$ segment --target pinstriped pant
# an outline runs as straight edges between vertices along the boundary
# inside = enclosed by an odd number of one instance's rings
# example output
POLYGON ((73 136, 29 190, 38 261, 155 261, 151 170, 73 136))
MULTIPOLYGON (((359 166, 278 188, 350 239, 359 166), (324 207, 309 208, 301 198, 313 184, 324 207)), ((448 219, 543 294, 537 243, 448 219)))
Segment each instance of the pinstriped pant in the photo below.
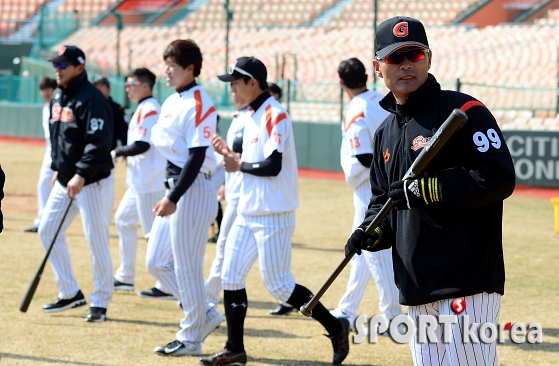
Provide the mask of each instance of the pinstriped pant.
MULTIPOLYGON (((399 293, 397 287, 395 286, 394 279, 391 250, 384 250, 377 252, 371 252, 363 251, 362 255, 355 255, 350 262, 350 274, 345 292, 338 304, 338 308, 348 315, 350 319, 355 318, 358 309, 371 275, 375 281, 379 295, 379 309, 385 316, 389 320, 401 313, 401 308, 399 304, 399 293)), ((366 180, 355 189, 353 195, 354 207, 354 211, 353 230, 362 223, 371 197, 371 188, 369 180, 366 180)))
MULTIPOLYGON (((67 299, 74 297, 80 288, 75 278, 71 264, 70 254, 67 246, 65 233, 79 212, 82 218, 83 229, 91 251, 94 290, 90 295, 91 307, 108 308, 113 292, 112 263, 109 248, 109 228, 114 197, 114 173, 108 177, 98 182, 84 186, 82 190, 77 196, 68 213, 59 233, 49 258, 54 273, 56 284, 60 292, 59 297, 67 299)), ((59 226, 70 199, 67 195, 65 187, 56 182, 47 202, 39 227, 39 233, 44 249, 48 249, 59 226)))
POLYGON ((38 215, 34 222, 34 226, 38 227, 40 222, 43 211, 51 191, 51 182, 54 172, 50 167, 50 153, 49 156, 45 156, 41 168, 37 185, 37 195, 38 215))
POLYGON ((177 341, 197 343, 205 321, 205 295, 203 271, 203 259, 208 236, 208 229, 217 214, 216 193, 210 181, 204 178, 204 174, 199 174, 192 185, 180 199, 177 204, 176 212, 171 215, 163 217, 159 216, 155 218, 149 238, 146 256, 146 267, 151 274, 182 303, 184 316, 180 323, 181 329, 176 335, 177 341))
MULTIPOLYGON (((452 341, 447 344, 443 343, 442 324, 436 329, 437 343, 425 343, 421 344, 417 342, 417 332, 410 342, 413 362, 415 366, 442 365, 461 366, 498 365, 498 358, 496 341, 490 344, 482 343, 463 343, 462 332, 462 315, 469 315, 469 324, 476 323, 494 323, 497 327, 501 303, 501 295, 496 293, 489 294, 484 292, 463 298, 466 303, 464 312, 458 315, 458 323, 452 325, 452 341)), ((441 315, 456 315, 451 307, 455 299, 451 298, 417 306, 409 306, 408 315, 416 321, 417 315, 431 315, 436 318, 441 315)))
POLYGON ((119 245, 119 251, 121 263, 115 274, 115 278, 121 282, 134 285, 136 255, 138 242, 138 237, 136 224, 139 219, 144 236, 150 232, 155 216, 153 209, 158 201, 166 194, 164 188, 159 191, 144 193, 137 193, 130 189, 127 190, 122 199, 115 214, 115 224, 120 238, 119 245))
POLYGON ((206 302, 207 302, 209 308, 213 307, 218 304, 222 288, 221 281, 221 273, 224 259, 225 243, 232 227, 237 216, 237 201, 233 202, 228 202, 225 210, 220 228, 220 231, 216 245, 216 255, 212 263, 209 275, 205 283, 206 302))
POLYGON ((230 291, 240 290, 246 288, 246 276, 258 256, 259 265, 262 278, 267 289, 276 299, 286 302, 292 294, 296 284, 291 270, 291 258, 292 246, 291 241, 295 226, 295 211, 285 212, 259 216, 252 216, 238 215, 226 241, 223 267, 221 276, 223 289, 230 291))

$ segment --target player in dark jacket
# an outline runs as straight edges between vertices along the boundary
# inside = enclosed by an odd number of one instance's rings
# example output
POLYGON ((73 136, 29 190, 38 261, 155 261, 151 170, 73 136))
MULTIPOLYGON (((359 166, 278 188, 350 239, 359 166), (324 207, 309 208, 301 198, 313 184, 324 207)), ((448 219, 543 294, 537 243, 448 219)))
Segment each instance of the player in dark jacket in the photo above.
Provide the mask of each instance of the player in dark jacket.
POLYGON ((51 58, 59 87, 55 92, 50 104, 50 127, 52 167, 56 175, 56 181, 47 201, 39 226, 38 232, 45 250, 49 248, 58 229, 61 228, 49 258, 55 275, 55 279, 60 295, 56 301, 43 307, 44 312, 58 312, 85 305, 86 301, 74 276, 64 233, 79 212, 82 218, 85 235, 91 249, 93 276, 93 291, 90 296, 91 308, 86 317, 86 321, 97 322, 104 321, 113 290, 112 266, 109 248, 109 230, 113 201, 114 176, 111 172, 113 165, 110 154, 113 135, 113 122, 110 108, 105 98, 87 79, 85 68, 85 54, 76 46, 61 46, 56 57, 51 58), (68 213, 63 223, 62 219, 68 206, 68 213))
MULTIPOLYGON (((347 241, 346 251, 360 254, 362 249, 374 251, 392 248, 396 286, 400 289, 400 304, 409 305, 409 314, 413 320, 418 315, 454 315, 450 304, 457 297, 465 299, 465 310, 460 316, 469 315, 470 323, 497 323, 505 277, 502 244, 502 226, 503 200, 512 194, 515 184, 513 161, 497 123, 487 108, 473 97, 453 91, 442 91, 434 76, 428 73, 432 59, 423 26, 416 18, 396 17, 383 22, 378 28, 375 40, 375 71, 391 91, 379 104, 391 113, 375 133, 373 159, 370 174, 372 197, 364 222, 347 241), (469 119, 446 148, 433 160, 423 176, 410 180, 401 180, 418 155, 454 108, 461 108, 469 119), (388 199, 392 199, 395 207, 369 237, 363 231, 388 199)), ((444 343, 442 337, 437 344, 421 343, 414 338, 411 342, 414 364, 433 364, 488 365, 497 364, 496 344, 473 343, 467 347, 462 347, 461 318, 452 328, 452 343, 444 343)))
POLYGON ((109 80, 105 77, 99 77, 94 79, 93 84, 107 99, 112 112, 114 125, 114 136, 112 142, 111 151, 117 147, 117 141, 119 141, 121 146, 126 146, 127 144, 128 124, 125 117, 124 108, 113 100, 110 95, 110 84, 109 80))

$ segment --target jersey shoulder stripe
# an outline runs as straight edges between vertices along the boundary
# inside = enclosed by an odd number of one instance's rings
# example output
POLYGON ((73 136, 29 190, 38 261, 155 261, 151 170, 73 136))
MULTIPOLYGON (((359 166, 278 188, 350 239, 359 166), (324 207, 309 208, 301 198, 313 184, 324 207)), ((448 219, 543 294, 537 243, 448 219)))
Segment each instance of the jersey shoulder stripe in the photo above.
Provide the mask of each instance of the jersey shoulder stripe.
POLYGON ((476 100, 472 100, 463 104, 460 108, 463 112, 466 112, 473 107, 477 106, 481 106, 482 107, 487 108, 484 104, 476 100))
POLYGON ((195 90, 194 92, 194 96, 196 104, 195 119, 195 126, 198 127, 207 118, 213 113, 216 111, 215 106, 212 105, 203 115, 203 105, 201 91, 199 90, 195 90))
POLYGON ((266 128, 269 136, 270 136, 274 127, 282 121, 287 118, 287 114, 284 112, 279 113, 276 117, 276 118, 272 119, 272 107, 273 106, 269 105, 266 108, 266 128))
POLYGON ((346 119, 347 115, 345 116, 344 117, 343 126, 344 124, 344 131, 346 131, 347 133, 348 130, 354 122, 360 118, 364 118, 365 115, 364 112, 361 112, 356 115, 347 123, 346 119))

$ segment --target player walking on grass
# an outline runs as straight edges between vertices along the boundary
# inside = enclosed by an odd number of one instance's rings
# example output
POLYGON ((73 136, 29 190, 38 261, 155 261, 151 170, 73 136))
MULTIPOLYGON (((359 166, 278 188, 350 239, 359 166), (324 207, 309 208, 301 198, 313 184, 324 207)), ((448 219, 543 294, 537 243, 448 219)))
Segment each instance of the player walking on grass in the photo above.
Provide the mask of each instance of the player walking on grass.
POLYGON ((36 233, 43 213, 46 202, 52 189, 52 179, 54 172, 51 168, 52 161, 51 156, 51 149, 50 134, 49 130, 50 126, 49 122, 50 116, 50 100, 57 86, 56 80, 46 77, 45 77, 39 82, 39 87, 41 95, 46 102, 42 111, 42 122, 45 138, 45 143, 46 147, 37 185, 37 193, 38 215, 34 222, 33 226, 24 230, 26 232, 36 233))
MULTIPOLYGON (((389 114, 378 105, 383 96, 380 92, 368 90, 366 86, 367 76, 364 65, 357 58, 351 58, 340 63, 338 70, 341 86, 349 97, 351 101, 341 127, 342 133, 341 162, 347 185, 353 189, 354 214, 353 229, 359 226, 363 221, 371 195, 371 188, 369 180, 369 171, 373 155, 373 139, 374 133, 378 127, 389 114)), ((330 313, 338 317, 348 317, 353 327, 358 308, 371 275, 375 281, 379 295, 379 308, 388 321, 401 313, 401 308, 398 302, 398 291, 394 283, 392 256, 390 249, 372 253, 368 252, 361 256, 354 256, 351 261, 351 269, 346 291, 340 300, 337 308, 330 313)))
POLYGON ((166 66, 167 85, 176 89, 176 93, 169 96, 163 104, 158 122, 152 129, 152 144, 167 158, 166 177, 167 194, 153 207, 157 216, 153 224, 148 243, 146 263, 149 272, 181 302, 184 316, 180 323, 181 330, 176 333, 176 339, 167 344, 153 349, 158 354, 164 356, 200 355, 202 351, 201 344, 205 337, 225 319, 214 307, 206 313, 203 268, 203 259, 208 236, 208 228, 216 215, 216 193, 211 183, 209 173, 215 164, 211 139, 216 130, 216 111, 211 99, 196 82, 202 66, 202 53, 193 40, 175 40, 166 49, 163 56, 166 66))
POLYGON ((152 127, 157 123, 161 107, 157 101, 152 95, 152 89, 156 79, 155 75, 149 70, 144 67, 133 71, 129 74, 126 84, 126 91, 130 100, 139 104, 129 124, 127 140, 129 145, 117 147, 112 154, 115 158, 122 157, 126 159, 127 171, 126 181, 127 189, 121 201, 115 214, 115 225, 119 234, 119 250, 121 263, 114 277, 114 289, 134 291, 135 268, 138 237, 136 224, 139 220, 144 237, 150 232, 155 216, 153 209, 158 201, 164 196, 165 190, 164 183, 166 158, 150 143, 152 127))
MULTIPOLYGON (((294 140, 290 118, 285 110, 267 91, 267 70, 262 62, 252 57, 241 57, 231 66, 228 74, 219 76, 220 80, 231 83, 231 92, 235 93, 241 105, 248 105, 247 109, 240 112, 237 118, 244 121, 243 151, 242 156, 229 150, 224 141, 214 137, 215 144, 224 155, 224 165, 227 172, 242 172, 242 180, 236 219, 226 241, 223 267, 221 277, 224 290, 224 304, 227 323, 227 341, 223 350, 212 356, 201 358, 200 363, 204 365, 246 365, 247 359, 244 344, 244 321, 247 313, 248 301, 246 289, 246 277, 255 260, 259 258, 261 276, 269 292, 276 298, 298 308, 307 302, 312 295, 308 289, 295 283, 291 268, 291 241, 295 225, 295 210, 298 206, 298 182, 294 140)), ((338 319, 332 316, 322 304, 318 302, 312 316, 326 328, 334 349, 333 364, 341 364, 349 352, 349 322, 345 319, 338 319)))
POLYGON ((106 311, 113 293, 112 263, 109 248, 109 229, 113 200, 114 175, 110 149, 113 136, 113 123, 110 108, 105 98, 87 79, 85 68, 85 56, 82 50, 74 46, 63 46, 59 48, 57 56, 49 59, 53 64, 59 86, 50 102, 50 135, 52 146, 52 168, 56 173, 56 181, 45 206, 38 232, 45 250, 50 246, 70 199, 74 201, 64 221, 49 258, 53 269, 56 284, 59 290, 58 300, 43 307, 44 312, 57 312, 84 305, 86 302, 73 273, 69 252, 64 233, 80 211, 82 222, 86 238, 91 249, 94 291, 90 294, 91 306, 86 321, 100 322, 106 320, 106 311))
POLYGON ((443 341, 441 327, 436 330, 437 343, 419 342, 417 331, 410 344, 414 365, 498 365, 496 342, 488 343, 462 342, 463 316, 469 316, 469 323, 497 323, 505 279, 502 243, 503 200, 514 191, 515 177, 512 159, 495 119, 484 105, 470 96, 452 91, 443 91, 433 75, 428 73, 433 58, 422 22, 412 18, 398 16, 379 24, 374 41, 375 55, 374 66, 377 76, 383 79, 390 92, 379 104, 391 114, 375 132, 373 155, 370 176, 372 196, 364 221, 353 233, 346 244, 346 252, 376 251, 392 248, 395 278, 401 304, 409 306, 409 315, 414 319, 419 315, 454 315, 451 304, 457 298, 463 298, 466 308, 460 315, 457 323, 451 324, 452 337, 449 343, 443 341), (469 116, 467 121, 443 152, 433 160, 423 176, 405 181, 401 179, 430 139, 454 108, 460 108, 469 116), (364 234, 364 229, 374 218, 389 197, 395 206, 369 237, 364 234))

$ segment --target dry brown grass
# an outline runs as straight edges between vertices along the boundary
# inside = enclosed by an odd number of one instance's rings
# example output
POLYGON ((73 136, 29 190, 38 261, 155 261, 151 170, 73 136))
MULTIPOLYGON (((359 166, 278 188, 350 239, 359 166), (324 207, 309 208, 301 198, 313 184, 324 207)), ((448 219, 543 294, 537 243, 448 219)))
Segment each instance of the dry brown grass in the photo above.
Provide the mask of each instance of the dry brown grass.
MULTIPOLYGON (((55 299, 57 293, 51 269, 47 267, 29 310, 25 315, 17 309, 44 254, 37 236, 21 232, 31 224, 36 212, 35 189, 42 152, 42 148, 2 143, 0 147, 0 161, 7 175, 6 196, 3 206, 6 230, 0 235, 0 352, 2 365, 47 364, 96 365, 195 365, 197 358, 166 359, 153 354, 153 347, 173 340, 181 314, 180 308, 173 301, 150 301, 129 293, 116 292, 108 312, 109 321, 98 324, 85 323, 83 318, 87 311, 85 307, 53 315, 41 312, 41 305, 55 299)), ((504 365, 539 365, 559 363, 559 288, 556 268, 559 263, 559 240, 554 237, 552 204, 545 200, 515 197, 506 201, 505 216, 505 251, 507 270, 506 294, 503 299, 501 322, 540 322, 545 330, 542 345, 514 345, 509 342, 499 347, 500 363, 504 365)), ((293 271, 298 282, 316 291, 343 257, 343 242, 348 236, 352 218, 351 191, 341 182, 301 179, 301 206, 297 213, 297 228, 294 236, 293 271)), ((324 331, 319 324, 298 314, 281 317, 270 317, 266 311, 277 304, 263 286, 256 264, 248 278, 249 311, 246 321, 246 344, 250 365, 330 365, 332 354, 329 340, 321 335, 324 331)), ((345 365, 411 365, 409 348, 381 337, 379 344, 352 345, 345 365)), ((78 218, 67 233, 75 274, 86 296, 92 289, 90 254, 78 218)), ((334 308, 345 287, 348 273, 346 269, 322 299, 328 308, 334 308)), ((136 287, 142 289, 151 287, 154 281, 144 268, 145 242, 139 245, 136 287)), ((208 337, 203 346, 205 355, 220 350, 225 342, 225 325, 208 337)), ((360 311, 372 316, 377 311, 378 298, 374 285, 370 285, 360 311)), ((124 166, 118 165, 115 208, 124 191, 124 166)), ((113 224, 111 228, 111 247, 114 268, 118 263, 118 238, 113 224)), ((209 243, 204 267, 207 274, 216 247, 209 243)))

